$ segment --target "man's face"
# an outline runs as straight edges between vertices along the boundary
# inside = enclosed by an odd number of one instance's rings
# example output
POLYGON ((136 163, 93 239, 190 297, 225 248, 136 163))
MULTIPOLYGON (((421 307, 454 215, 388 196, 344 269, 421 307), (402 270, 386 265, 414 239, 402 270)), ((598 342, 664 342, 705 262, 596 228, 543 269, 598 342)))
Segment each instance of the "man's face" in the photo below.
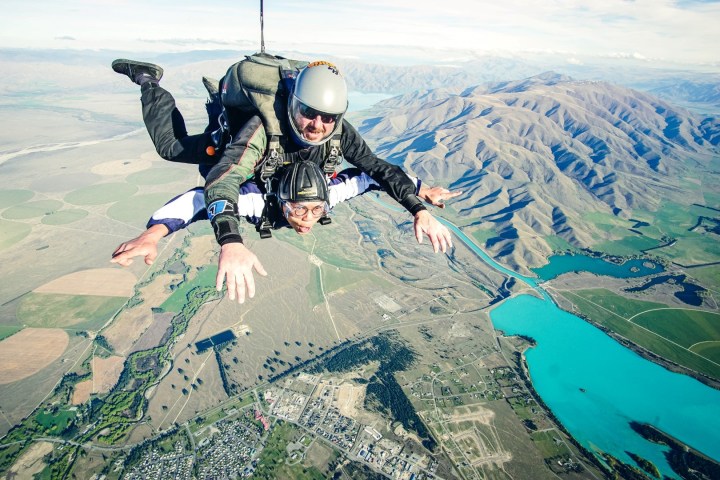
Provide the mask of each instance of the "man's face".
POLYGON ((303 202, 293 203, 287 202, 283 203, 283 212, 289 224, 298 234, 303 235, 309 233, 313 227, 327 210, 327 206, 325 202, 317 201, 312 202, 303 202))
POLYGON ((331 115, 320 112, 304 105, 302 105, 298 112, 295 113, 294 119, 297 128, 306 141, 313 142, 319 142, 331 135, 335 127, 338 115, 331 115))

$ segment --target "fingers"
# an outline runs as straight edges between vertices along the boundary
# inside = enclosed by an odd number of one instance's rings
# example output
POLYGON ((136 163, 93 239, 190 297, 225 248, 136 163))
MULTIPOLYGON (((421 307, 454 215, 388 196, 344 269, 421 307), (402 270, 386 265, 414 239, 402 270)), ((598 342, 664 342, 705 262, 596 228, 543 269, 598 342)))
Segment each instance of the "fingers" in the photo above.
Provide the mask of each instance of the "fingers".
MULTIPOLYGON (((449 248, 453 248, 452 239, 452 237, 449 230, 445 229, 444 233, 443 235, 448 247, 449 248)), ((444 250, 443 250, 444 252, 446 251, 444 250)))
POLYGON ((225 269, 223 269, 220 265, 218 271, 216 278, 216 291, 221 292, 226 274, 225 269))
POLYGON ((145 263, 148 265, 152 265, 157 256, 157 252, 156 251, 148 253, 145 257, 145 263))
POLYGON ((121 244, 113 253, 110 263, 115 263, 120 265, 126 267, 133 263, 132 257, 136 256, 132 248, 125 250, 127 244, 121 244))
POLYGON ((254 278, 251 270, 248 272, 243 274, 243 279, 240 284, 240 289, 238 297, 238 302, 242 304, 245 299, 245 286, 247 289, 247 294, 248 298, 253 298, 255 294, 255 287, 254 278))
POLYGON ((253 266, 259 275, 263 276, 267 276, 267 273, 263 266, 257 258, 256 258, 253 264, 253 266))
POLYGON ((124 267, 126 267, 133 263, 132 256, 132 255, 127 252, 124 253, 117 254, 110 260, 112 261, 109 262, 118 264, 124 267))
POLYGON ((420 222, 415 222, 414 228, 415 232, 415 236, 418 243, 418 244, 422 244, 423 234, 424 229, 421 227, 423 226, 418 223, 420 222))
POLYGON ((434 253, 438 253, 440 244, 440 242, 435 234, 430 234, 432 233, 428 232, 428 236, 431 242, 434 252, 434 253))

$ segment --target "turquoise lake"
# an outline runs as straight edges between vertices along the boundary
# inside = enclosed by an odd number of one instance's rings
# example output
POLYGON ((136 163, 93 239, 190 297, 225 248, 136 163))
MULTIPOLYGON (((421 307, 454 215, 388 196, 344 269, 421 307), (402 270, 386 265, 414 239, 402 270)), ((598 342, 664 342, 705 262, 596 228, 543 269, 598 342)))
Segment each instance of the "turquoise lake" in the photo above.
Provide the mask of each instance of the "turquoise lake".
POLYGON ((573 437, 589 451, 604 451, 629 464, 635 464, 625 452, 632 452, 654 463, 662 474, 670 478, 679 478, 671 469, 662 453, 668 449, 647 441, 629 427, 631 421, 650 424, 714 459, 720 461, 720 391, 711 388, 690 377, 674 373, 641 357, 618 343, 601 331, 578 317, 559 309, 534 279, 520 275, 496 263, 465 234, 449 222, 439 219, 462 241, 490 266, 527 284, 542 296, 520 295, 506 300, 489 313, 494 326, 509 335, 525 335, 534 339, 538 345, 525 352, 533 386, 545 403, 573 437))
POLYGON ((635 259, 625 261, 623 264, 616 264, 596 257, 592 257, 585 255, 553 255, 548 258, 548 264, 542 267, 531 269, 539 278, 545 281, 553 279, 562 274, 570 272, 583 271, 591 272, 600 275, 604 275, 619 278, 629 278, 645 276, 662 272, 664 271, 663 266, 652 262, 652 267, 646 266, 645 263, 651 264, 647 260, 635 259))
POLYGON ((684 375, 673 373, 643 358, 617 343, 604 333, 577 317, 559 309, 553 303, 528 295, 521 295, 498 306, 490 314, 493 324, 508 335, 521 334, 534 338, 538 345, 525 352, 533 386, 546 404, 572 435, 589 450, 602 450, 628 463, 634 464, 624 451, 635 453, 653 462, 665 476, 676 478, 662 454, 666 449, 645 440, 628 426, 631 420, 650 424, 715 459, 720 459, 720 392, 684 375))

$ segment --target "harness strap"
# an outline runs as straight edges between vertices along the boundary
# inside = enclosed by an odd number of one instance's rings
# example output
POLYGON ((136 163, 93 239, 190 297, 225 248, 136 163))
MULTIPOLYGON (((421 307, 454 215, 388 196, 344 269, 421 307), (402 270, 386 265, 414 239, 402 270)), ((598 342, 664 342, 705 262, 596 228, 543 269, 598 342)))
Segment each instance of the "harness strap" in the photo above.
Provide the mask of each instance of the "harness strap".
POLYGON ((341 143, 340 141, 341 135, 336 133, 329 141, 329 150, 324 161, 323 168, 325 174, 329 177, 331 177, 335 174, 336 168, 342 161, 342 155, 340 147, 341 143))

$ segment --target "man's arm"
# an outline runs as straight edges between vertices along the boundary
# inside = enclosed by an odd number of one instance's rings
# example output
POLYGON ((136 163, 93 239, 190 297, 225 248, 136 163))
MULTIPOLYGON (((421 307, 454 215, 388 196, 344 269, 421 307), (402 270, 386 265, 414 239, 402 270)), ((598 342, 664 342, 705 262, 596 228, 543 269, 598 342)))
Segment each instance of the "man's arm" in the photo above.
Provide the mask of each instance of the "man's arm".
MULTIPOLYGON (((367 192, 381 190, 381 186, 367 174, 356 168, 350 168, 342 171, 330 180, 329 187, 329 204, 331 208, 339 203, 350 199, 356 196, 362 195, 367 192)), ((462 194, 462 191, 451 191, 443 187, 429 186, 425 185, 420 179, 406 174, 415 187, 415 194, 420 198, 429 204, 441 208, 445 207, 444 202, 462 194)))
POLYGON ((157 255, 157 243, 171 231, 164 224, 157 224, 148 228, 147 230, 137 237, 119 245, 113 253, 111 263, 116 263, 124 267, 126 267, 133 263, 132 258, 138 256, 144 256, 146 265, 152 265, 157 255))
MULTIPOLYGON (((196 221, 209 219, 205 207, 204 191, 203 187, 196 187, 172 199, 154 213, 148 221, 146 226, 147 230, 137 237, 122 244, 115 250, 111 262, 124 266, 130 265, 133 257, 144 255, 146 263, 151 265, 157 254, 157 245, 161 238, 184 228, 196 221)), ((264 197, 254 182, 250 181, 243 184, 237 197, 238 213, 250 223, 255 223, 262 213, 264 205, 264 197)))
POLYGON ((266 135, 260 117, 252 117, 236 135, 231 148, 227 148, 220 160, 208 174, 205 189, 205 200, 208 213, 216 238, 221 247, 216 280, 216 289, 221 292, 223 283, 227 283, 229 299, 244 303, 246 288, 249 299, 253 297, 255 292, 253 269, 263 276, 268 275, 255 255, 244 246, 239 230, 239 224, 237 199, 240 185, 253 176, 255 167, 263 157, 267 144, 266 135))
POLYGON ((417 196, 413 182, 409 180, 400 167, 394 166, 374 155, 368 146, 355 129, 345 120, 343 124, 342 145, 343 156, 349 162, 357 166, 370 175, 382 188, 388 194, 404 207, 413 215, 416 236, 418 243, 422 243, 423 235, 427 235, 435 252, 441 251, 445 253, 448 247, 452 247, 452 242, 449 230, 430 214, 417 196))

